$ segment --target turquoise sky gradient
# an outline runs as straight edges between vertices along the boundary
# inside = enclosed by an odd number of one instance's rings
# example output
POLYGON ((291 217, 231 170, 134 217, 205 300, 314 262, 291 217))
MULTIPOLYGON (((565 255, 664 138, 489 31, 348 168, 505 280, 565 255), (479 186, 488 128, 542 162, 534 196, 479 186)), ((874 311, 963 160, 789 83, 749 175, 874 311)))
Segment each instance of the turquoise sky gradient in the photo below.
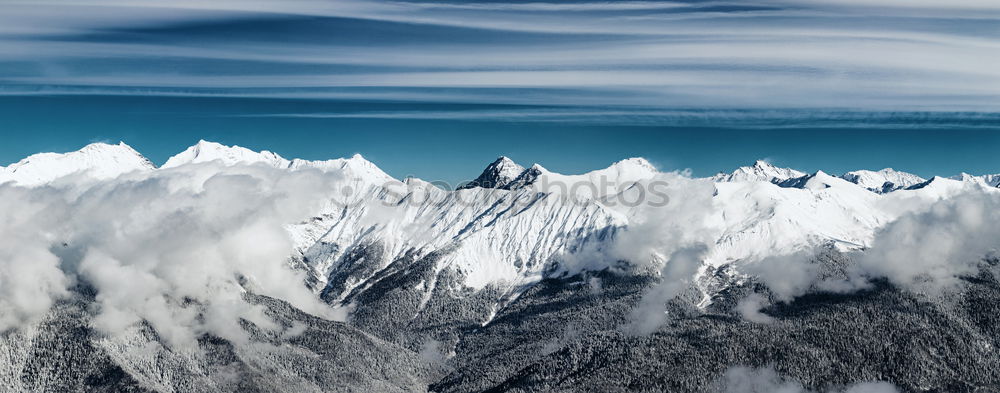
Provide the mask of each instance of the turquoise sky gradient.
MULTIPOLYGON (((327 159, 360 153, 399 179, 408 175, 451 182, 471 179, 496 156, 507 155, 526 166, 536 162, 556 172, 578 173, 600 168, 618 160, 635 156, 646 157, 663 170, 691 169, 695 175, 706 176, 765 158, 779 165, 838 173, 853 170, 892 167, 925 176, 956 174, 963 171, 979 174, 999 172, 1000 118, 981 114, 896 114, 738 111, 652 115, 615 115, 550 119, 541 115, 519 120, 498 120, 482 114, 528 110, 510 106, 272 99, 125 96, 0 96, 0 162, 6 165, 32 153, 43 151, 71 151, 93 141, 127 142, 158 164, 201 139, 274 151, 288 158, 327 159), (422 113, 425 118, 392 118, 391 113, 422 113), (272 116, 268 113, 322 113, 322 116, 272 116)), ((553 113, 552 108, 533 108, 538 113, 553 113)))

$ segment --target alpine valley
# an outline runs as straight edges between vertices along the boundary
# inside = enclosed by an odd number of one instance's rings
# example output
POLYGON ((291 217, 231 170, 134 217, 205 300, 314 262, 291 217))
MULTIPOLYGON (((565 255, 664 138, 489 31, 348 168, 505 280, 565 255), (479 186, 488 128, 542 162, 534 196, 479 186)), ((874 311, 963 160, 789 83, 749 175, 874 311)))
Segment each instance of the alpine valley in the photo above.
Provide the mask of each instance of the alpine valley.
POLYGON ((999 392, 1000 384, 1000 266, 994 252, 1000 241, 1000 174, 925 178, 891 169, 806 173, 761 162, 706 178, 659 170, 643 158, 630 158, 586 174, 557 174, 538 164, 522 166, 503 156, 488 164, 480 176, 452 191, 416 178, 395 179, 361 156, 321 161, 286 159, 274 153, 201 141, 157 167, 130 146, 96 143, 66 154, 40 153, 0 169, 0 391, 7 392, 878 392, 999 392))

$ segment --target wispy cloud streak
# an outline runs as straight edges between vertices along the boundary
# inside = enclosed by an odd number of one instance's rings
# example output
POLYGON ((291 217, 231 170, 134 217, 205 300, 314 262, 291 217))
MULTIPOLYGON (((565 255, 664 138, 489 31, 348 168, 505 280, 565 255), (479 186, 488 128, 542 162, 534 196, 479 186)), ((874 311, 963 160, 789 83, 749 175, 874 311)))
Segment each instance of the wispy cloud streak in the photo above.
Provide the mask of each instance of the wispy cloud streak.
POLYGON ((601 92, 609 104, 676 107, 684 103, 705 107, 816 107, 886 110, 915 109, 996 111, 1000 94, 1000 56, 999 5, 994 2, 969 0, 945 3, 925 1, 767 0, 745 3, 671 1, 573 2, 439 2, 294 0, 290 1, 146 2, 129 0, 7 2, 0 20, 0 87, 6 93, 71 90, 82 85, 106 90, 144 88, 152 94, 168 89, 217 89, 219 94, 260 95, 253 88, 303 97, 302 88, 349 88, 424 89, 424 95, 445 99, 437 89, 497 89, 457 98, 463 102, 517 102, 517 95, 508 89, 549 89, 553 106, 582 104, 565 89, 601 92))

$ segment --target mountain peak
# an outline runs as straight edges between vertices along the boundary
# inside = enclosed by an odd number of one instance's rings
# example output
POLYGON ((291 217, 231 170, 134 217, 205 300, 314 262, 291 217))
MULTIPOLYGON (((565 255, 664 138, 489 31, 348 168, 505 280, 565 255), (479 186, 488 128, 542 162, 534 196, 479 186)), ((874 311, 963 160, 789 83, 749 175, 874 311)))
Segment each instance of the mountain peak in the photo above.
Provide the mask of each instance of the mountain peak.
POLYGON ((958 180, 965 182, 978 182, 983 180, 983 177, 970 174, 965 172, 959 173, 961 174, 950 177, 951 179, 958 180))
POLYGON ((156 166, 130 146, 122 142, 114 144, 99 142, 89 144, 76 151, 65 153, 40 153, 32 155, 6 167, 0 167, 0 183, 12 182, 25 186, 34 186, 47 183, 70 174, 84 172, 95 179, 104 179, 113 178, 125 173, 140 170, 153 170, 156 166))
POLYGON ((613 164, 609 169, 612 168, 637 171, 654 173, 658 171, 655 166, 646 159, 641 157, 633 157, 631 158, 623 159, 613 164))
POLYGON ((258 152, 239 146, 228 146, 211 141, 199 140, 196 144, 169 159, 161 168, 171 168, 194 163, 218 162, 226 166, 230 166, 238 164, 261 164, 277 168, 294 170, 310 168, 325 171, 340 171, 347 177, 377 184, 395 180, 361 155, 356 153, 349 158, 344 158, 316 161, 297 159, 288 160, 275 153, 265 150, 258 152))
MULTIPOLYGON (((132 151, 136 151, 128 145, 121 141, 115 144, 104 142, 97 142, 91 143, 85 146, 76 152, 102 151, 115 150, 120 150, 122 149, 132 151)), ((74 152, 64 153, 65 154, 69 154, 74 152)))
POLYGON ((474 180, 459 187, 459 189, 467 189, 476 187, 487 188, 504 188, 525 171, 525 168, 505 156, 500 156, 485 168, 483 172, 474 180))
POLYGON ((290 162, 277 154, 266 150, 257 152, 238 146, 228 146, 218 143, 204 140, 200 140, 195 144, 184 151, 168 159, 162 168, 171 168, 190 163, 219 162, 227 166, 238 164, 264 163, 276 167, 287 167, 290 162))
POLYGON ((840 187, 857 188, 855 185, 839 177, 833 176, 821 170, 817 170, 815 173, 775 183, 780 187, 787 188, 794 188, 816 190, 820 190, 832 187, 840 187))
POLYGON ((762 181, 774 183, 778 183, 801 177, 806 176, 806 173, 789 168, 783 168, 777 167, 767 161, 758 159, 752 166, 744 166, 737 169, 731 173, 720 173, 712 177, 712 180, 719 182, 756 181, 762 181))
MULTIPOLYGON (((326 162, 331 162, 344 161, 340 168, 349 176, 358 179, 363 179, 374 182, 383 183, 396 180, 383 171, 374 163, 370 161, 357 152, 350 157, 346 159, 332 160, 326 162)), ((322 161, 312 161, 313 165, 320 168, 322 161)))
POLYGON ((659 172, 649 161, 644 158, 638 157, 621 160, 604 169, 597 170, 581 175, 595 181, 598 179, 616 184, 630 184, 643 179, 648 179, 653 177, 659 172))

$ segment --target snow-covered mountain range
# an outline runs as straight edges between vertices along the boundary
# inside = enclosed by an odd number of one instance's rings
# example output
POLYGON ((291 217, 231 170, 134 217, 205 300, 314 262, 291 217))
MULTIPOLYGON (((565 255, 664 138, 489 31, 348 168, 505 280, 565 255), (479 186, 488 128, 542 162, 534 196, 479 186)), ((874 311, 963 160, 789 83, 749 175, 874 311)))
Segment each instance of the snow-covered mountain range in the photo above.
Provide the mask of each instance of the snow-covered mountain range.
MULTIPOLYGON (((810 309, 816 297, 783 307, 778 303, 802 294, 822 277, 843 277, 833 293, 855 283, 847 266, 858 266, 886 277, 904 276, 914 260, 921 274, 973 274, 938 250, 955 246, 973 230, 990 246, 997 229, 981 218, 991 205, 962 197, 1000 195, 996 175, 923 178, 889 169, 835 175, 776 167, 764 161, 705 179, 660 171, 643 158, 631 158, 585 174, 559 174, 535 164, 526 167, 500 156, 470 183, 449 191, 417 178, 395 179, 361 156, 321 161, 286 159, 275 153, 201 141, 157 167, 127 145, 91 144, 77 152, 36 154, 0 170, 0 192, 26 211, 5 209, 0 266, 18 275, 0 275, 0 311, 12 309, 0 322, 25 326, 0 338, 0 391, 85 391, 89 385, 112 391, 477 391, 542 390, 552 382, 580 392, 587 386, 645 386, 638 390, 659 391, 675 386, 706 388, 726 367, 750 360, 769 361, 768 352, 813 354, 816 343, 846 357, 823 363, 804 355, 782 357, 801 379, 835 367, 836 374, 815 380, 816 388, 885 378, 884 369, 902 358, 925 359, 893 345, 886 359, 872 364, 895 334, 919 332, 927 342, 969 343, 960 353, 943 359, 927 355, 936 366, 902 369, 887 378, 902 385, 916 372, 931 380, 967 380, 998 361, 976 324, 996 312, 987 305, 964 310, 881 286, 863 296, 844 296, 810 309), (900 247, 916 249, 917 258, 903 252, 903 265, 869 265, 853 251, 871 251, 884 232, 901 228, 900 247), (631 323, 668 310, 676 323, 652 325, 653 335, 635 338, 631 323), (665 364, 707 349, 712 371, 674 366, 664 375, 665 364), (192 334, 197 351, 163 338, 178 331, 192 334), (703 345, 704 331, 727 332, 718 345, 703 345), (51 306, 33 298, 47 294, 45 285, 72 284, 55 288, 51 306), (701 250, 691 271, 683 261, 686 250, 701 250), (590 360, 619 355, 628 368, 590 360), (44 278, 63 272, 79 281, 44 278), (775 319, 783 321, 773 331, 759 332, 775 319), (801 253, 810 257, 788 263, 781 259, 801 253), (613 354, 652 348, 656 354, 613 354), (567 374, 597 375, 594 383, 567 374), (52 220, 33 230, 32 219, 52 220), (330 308, 347 314, 311 314, 330 308), (59 225, 83 215, 75 227, 59 225), (312 198, 286 198, 321 191, 312 198), (961 354, 984 351, 967 359, 961 354)), ((976 304, 996 305, 991 275, 962 290, 985 299, 976 304)), ((967 381, 968 385, 985 386, 996 378, 967 381)), ((955 345, 933 345, 936 354, 955 345)))
MULTIPOLYGON (((566 175, 552 172, 537 164, 525 168, 504 156, 489 164, 478 178, 452 192, 414 178, 398 181, 361 156, 321 161, 286 159, 275 153, 200 141, 157 168, 129 145, 94 143, 70 154, 40 153, 0 169, 0 181, 29 187, 54 182, 74 173, 105 181, 130 172, 141 173, 202 163, 260 165, 289 170, 315 169, 340 173, 352 186, 336 207, 316 212, 313 220, 287 225, 299 254, 295 258, 310 272, 314 289, 331 298, 344 300, 355 290, 369 284, 395 260, 436 255, 436 271, 450 270, 462 277, 462 284, 475 289, 497 284, 508 294, 537 281, 574 253, 643 218, 647 211, 613 201, 665 175, 643 158, 631 158, 586 174, 566 175), (357 250, 368 250, 366 268, 356 267, 357 250)), ((811 174, 758 161, 729 173, 691 181, 712 183, 714 211, 706 214, 715 227, 714 247, 705 261, 709 267, 827 245, 845 249, 860 249, 869 244, 875 231, 902 212, 884 208, 895 200, 939 200, 968 187, 996 189, 998 175, 923 178, 887 168, 879 171, 858 170, 834 177, 821 171, 811 174)), ((422 285, 430 297, 436 282, 427 282, 422 285)))
MULTIPOLYGON (((35 186, 51 182, 71 174, 84 173, 96 179, 110 179, 129 172, 156 170, 154 164, 124 142, 116 144, 93 143, 77 151, 66 153, 40 153, 32 155, 6 167, 0 166, 0 183, 12 182, 24 186, 35 186)), ((238 146, 227 146, 203 140, 168 159, 160 168, 172 168, 187 164, 217 162, 225 165, 248 164, 261 164, 284 169, 315 168, 325 170, 346 170, 359 178, 363 177, 374 182, 395 180, 358 154, 352 157, 318 161, 285 158, 266 150, 258 152, 238 146)), ((603 181, 614 183, 628 183, 650 178, 657 174, 657 169, 644 158, 632 158, 623 160, 607 168, 580 175, 565 175, 552 172, 537 164, 526 168, 506 157, 500 157, 485 168, 479 177, 462 185, 458 189, 484 188, 499 189, 518 189, 547 177, 550 183, 596 183, 603 181)), ((777 167, 763 160, 758 160, 752 165, 738 168, 730 173, 720 173, 708 178, 715 182, 767 182, 792 186, 797 183, 786 181, 803 179, 811 175, 791 168, 777 167)), ((857 170, 836 176, 873 192, 884 193, 920 185, 928 180, 912 174, 886 168, 877 171, 857 170)), ((945 179, 979 183, 992 187, 1000 187, 1000 174, 974 175, 963 173, 945 179)))

